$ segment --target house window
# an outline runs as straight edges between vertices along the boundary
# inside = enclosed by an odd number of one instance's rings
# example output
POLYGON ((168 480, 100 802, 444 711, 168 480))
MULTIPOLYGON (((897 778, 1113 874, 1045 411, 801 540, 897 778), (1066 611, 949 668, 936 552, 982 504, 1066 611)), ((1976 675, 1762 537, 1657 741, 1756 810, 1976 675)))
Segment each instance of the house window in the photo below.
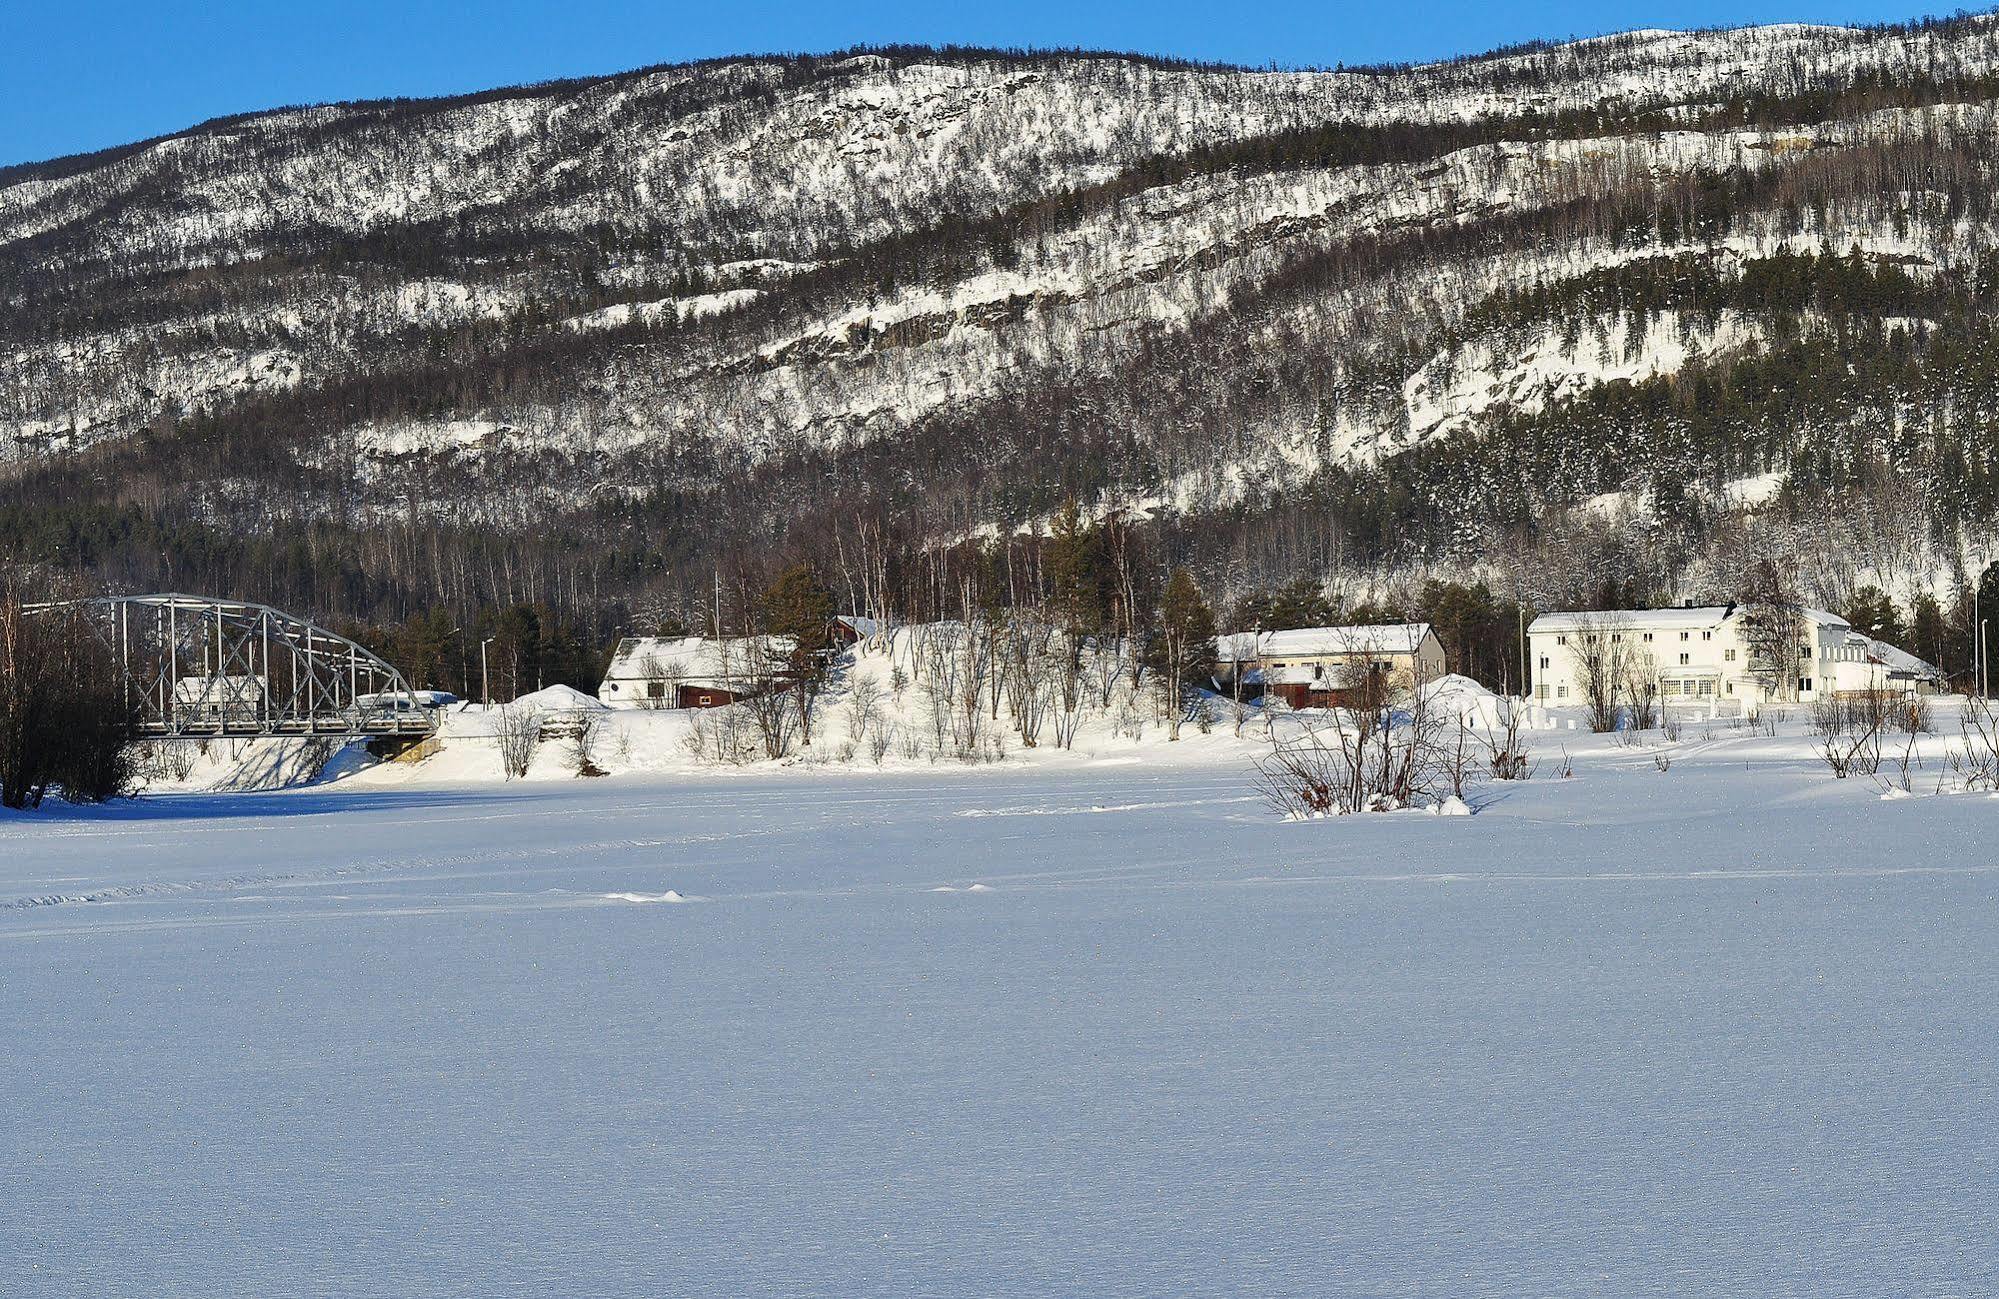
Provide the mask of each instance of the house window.
POLYGON ((1729 662, 1736 662, 1737 652, 1734 648, 1725 649, 1725 660, 1729 662))
POLYGON ((1701 696, 1706 697, 1714 695, 1714 682, 1704 680, 1699 683, 1699 692, 1701 696))
POLYGON ((665 695, 665 682, 648 682, 647 695, 649 699, 663 699, 665 695))
POLYGON ((1565 685, 1557 687, 1557 698, 1566 698, 1568 694, 1568 687, 1565 685))
POLYGON ((698 703, 702 706, 710 706, 712 703, 712 696, 706 694, 698 696, 698 703))
POLYGON ((1684 652, 1679 654, 1679 664, 1683 666, 1690 664, 1690 655, 1684 652))
POLYGON ((1550 668, 1550 658, 1547 656, 1541 656, 1539 660, 1539 667, 1544 670, 1550 668))
POLYGON ((1712 641, 1712 631, 1703 631, 1703 641, 1712 641))
POLYGON ((1686 631, 1681 631, 1678 638, 1682 641, 1686 641, 1690 639, 1690 633, 1686 631))
POLYGON ((1812 689, 1812 679, 1808 677, 1802 677, 1798 679, 1798 689, 1801 694, 1806 693, 1810 693, 1812 689))
POLYGON ((1808 661, 1810 658, 1810 646, 1801 642, 1798 652, 1798 656, 1801 661, 1808 661))
POLYGON ((1621 642, 1621 633, 1614 633, 1611 634, 1610 639, 1612 643, 1617 643, 1621 642))
POLYGON ((1642 636, 1643 642, 1650 643, 1653 641, 1653 633, 1649 632, 1645 632, 1642 636))
POLYGON ((1566 635, 1557 635, 1557 645, 1567 645, 1567 639, 1566 635))

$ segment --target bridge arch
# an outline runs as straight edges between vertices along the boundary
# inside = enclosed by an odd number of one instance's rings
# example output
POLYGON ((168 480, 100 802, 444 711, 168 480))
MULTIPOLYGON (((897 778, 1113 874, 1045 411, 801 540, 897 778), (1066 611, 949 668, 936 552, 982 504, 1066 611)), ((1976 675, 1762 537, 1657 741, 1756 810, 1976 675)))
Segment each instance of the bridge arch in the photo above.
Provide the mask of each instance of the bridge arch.
POLYGON ((297 736, 340 738, 426 736, 434 730, 435 720, 396 668, 350 639, 267 605, 180 593, 98 597, 30 606, 29 613, 65 608, 79 612, 109 652, 137 714, 137 734, 149 738, 297 736))

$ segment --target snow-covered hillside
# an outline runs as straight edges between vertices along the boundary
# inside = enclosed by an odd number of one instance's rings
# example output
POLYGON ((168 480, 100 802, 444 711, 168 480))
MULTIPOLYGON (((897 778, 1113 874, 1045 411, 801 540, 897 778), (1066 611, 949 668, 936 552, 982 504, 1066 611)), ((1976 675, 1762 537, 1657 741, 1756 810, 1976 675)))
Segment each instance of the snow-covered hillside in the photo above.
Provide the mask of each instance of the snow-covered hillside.
MULTIPOLYGON (((27 538, 108 533, 107 561, 135 581, 155 560, 121 513, 138 509, 151 529, 222 532, 217 578, 232 579, 246 519, 277 548, 282 520, 377 538, 417 524, 564 548, 559 567, 622 585, 598 556, 636 548, 701 560, 872 511, 930 537, 992 533, 1046 517, 1065 495, 1152 502, 1218 555, 1301 492, 1347 502, 1328 525, 1345 550, 1380 551, 1382 526, 1356 499, 1395 500, 1396 562, 1489 553, 1498 534, 1663 475, 1711 489, 1809 457, 1849 477, 1891 465, 1930 492, 1925 536, 1950 539, 1981 527, 1991 375, 1933 351, 1934 340, 1974 345, 1998 301, 1999 24, 1987 16, 1898 28, 1645 32, 1422 67, 1321 72, 1248 71, 1125 57, 888 50, 824 58, 728 60, 444 100, 337 105, 234 118, 119 151, 0 171, 0 459, 27 538), (1684 393, 1762 364, 1784 371, 1764 389, 1809 397, 1873 362, 1900 364, 1899 337, 1918 350, 1875 401, 1749 411, 1690 432, 1684 393), (1912 447, 1908 406, 1941 411, 1912 447)), ((464 550, 434 557, 432 583, 491 585, 489 559, 464 550)))

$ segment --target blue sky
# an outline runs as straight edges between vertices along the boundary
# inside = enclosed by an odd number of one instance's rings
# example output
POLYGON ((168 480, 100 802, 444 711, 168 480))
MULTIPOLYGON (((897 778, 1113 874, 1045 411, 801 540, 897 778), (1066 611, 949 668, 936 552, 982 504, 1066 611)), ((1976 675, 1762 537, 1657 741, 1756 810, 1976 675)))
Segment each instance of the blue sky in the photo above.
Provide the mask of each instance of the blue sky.
POLYGON ((53 157, 165 133, 219 115, 299 103, 396 95, 434 95, 723 54, 837 49, 858 43, 919 42, 1127 49, 1254 64, 1315 65, 1430 59, 1532 38, 1588 35, 1637 27, 1692 27, 1774 21, 1900 21, 1922 11, 1879 0, 1737 0, 1733 3, 1531 3, 1526 0, 1430 0, 1426 3, 1292 2, 1234 5, 1175 0, 1017 3, 725 0, 699 4, 609 0, 446 2, 442 0, 364 0, 319 4, 202 0, 0 0, 0 164, 53 157))

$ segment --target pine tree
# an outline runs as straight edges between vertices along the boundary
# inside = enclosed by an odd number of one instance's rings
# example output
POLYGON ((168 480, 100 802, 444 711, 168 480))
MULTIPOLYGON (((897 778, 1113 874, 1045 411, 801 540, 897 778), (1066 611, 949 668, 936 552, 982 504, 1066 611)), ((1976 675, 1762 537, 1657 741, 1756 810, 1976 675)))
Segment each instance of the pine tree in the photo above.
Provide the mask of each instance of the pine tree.
POLYGON ((768 587, 761 602, 763 631, 773 637, 788 638, 788 647, 780 651, 784 673, 797 704, 800 742, 810 745, 812 707, 827 672, 834 608, 833 596, 815 569, 807 563, 786 569, 768 587))

